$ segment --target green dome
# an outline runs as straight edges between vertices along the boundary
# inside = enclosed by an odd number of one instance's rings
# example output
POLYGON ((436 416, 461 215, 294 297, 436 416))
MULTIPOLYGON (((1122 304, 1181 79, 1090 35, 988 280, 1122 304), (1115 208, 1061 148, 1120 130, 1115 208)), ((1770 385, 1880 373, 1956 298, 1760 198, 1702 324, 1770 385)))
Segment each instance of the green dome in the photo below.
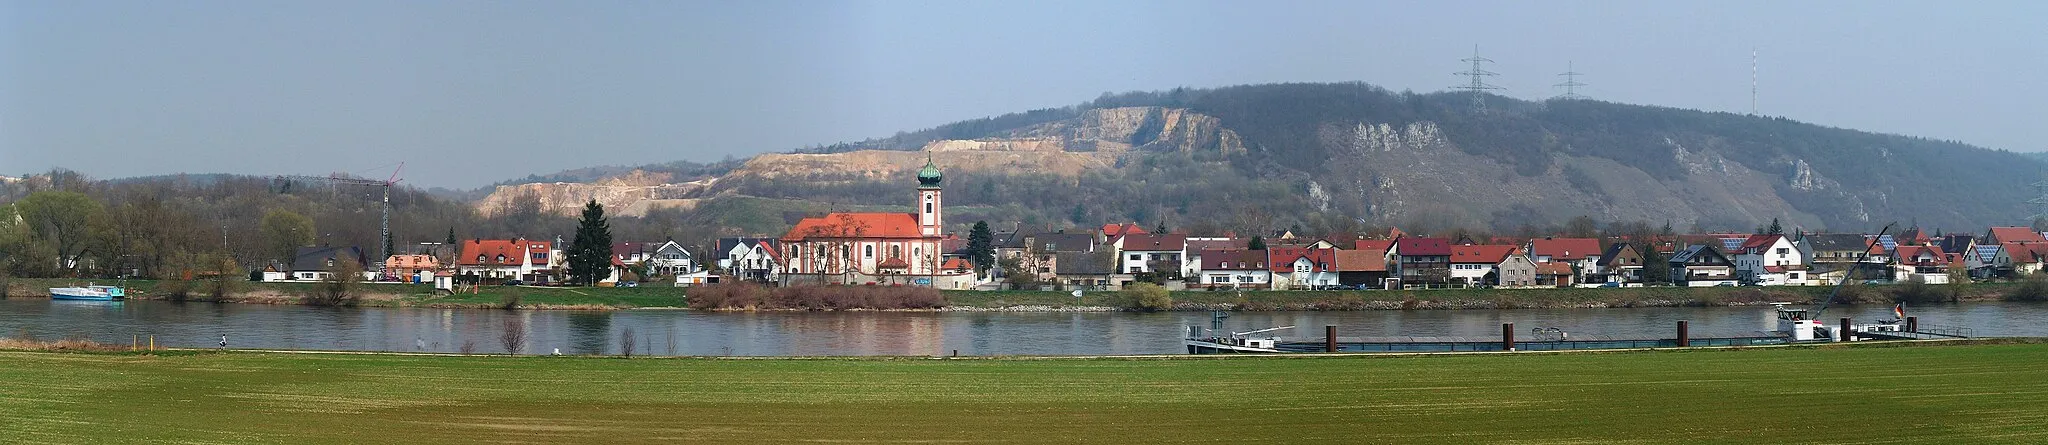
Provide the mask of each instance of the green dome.
POLYGON ((917 177, 921 186, 928 187, 937 187, 943 179, 940 171, 932 162, 928 153, 927 164, 918 172, 917 177))

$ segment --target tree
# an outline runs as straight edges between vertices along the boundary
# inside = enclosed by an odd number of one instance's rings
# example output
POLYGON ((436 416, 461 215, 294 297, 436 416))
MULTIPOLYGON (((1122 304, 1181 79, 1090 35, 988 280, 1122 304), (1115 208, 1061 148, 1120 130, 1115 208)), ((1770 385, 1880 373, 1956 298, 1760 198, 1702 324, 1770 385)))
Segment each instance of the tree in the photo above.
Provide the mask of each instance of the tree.
POLYGON ((604 215, 604 207, 593 199, 586 204, 574 238, 567 254, 571 281, 585 285, 592 285, 608 276, 610 265, 611 234, 609 224, 604 215))
POLYGON ((1247 247, 1248 250, 1265 250, 1267 247, 1261 236, 1254 235, 1249 241, 1247 247))
POLYGON ((333 266, 328 267, 329 277, 321 283, 307 303, 318 306, 354 306, 359 299, 363 268, 354 254, 355 250, 350 247, 333 251, 335 256, 333 266))
POLYGON ((977 221, 971 230, 968 239, 967 252, 976 269, 976 274, 984 274, 994 266, 995 254, 995 249, 993 245, 993 236, 986 221, 977 221))
POLYGON ((1580 215, 1569 220, 1566 225, 1565 231, 1566 237, 1579 238, 1592 238, 1598 236, 1598 224, 1591 217, 1584 215, 1580 215))
POLYGON ((1124 288, 1119 294, 1124 307, 1135 310, 1150 312, 1172 309, 1173 304, 1169 291, 1163 286, 1147 282, 1138 282, 1124 288))
POLYGON ((997 263, 1004 273, 1005 279, 1012 289, 1021 290, 1036 290, 1041 283, 1035 271, 1030 269, 1018 258, 1003 258, 997 263))
POLYGON ((455 234, 455 229, 451 226, 448 231, 444 244, 452 248, 458 244, 458 240, 455 234))
POLYGON ((264 214, 260 224, 260 230, 270 253, 285 262, 291 262, 298 247, 313 245, 315 237, 315 227, 312 219, 289 210, 274 208, 264 214))
POLYGON ((1767 229, 1766 234, 1773 235, 1783 235, 1783 228, 1779 219, 1774 217, 1767 229))
POLYGON ((31 194, 16 204, 18 214, 33 236, 34 241, 54 247, 57 258, 54 264, 63 269, 75 268, 77 259, 88 250, 95 227, 105 225, 105 210, 101 203, 82 193, 63 191, 40 191, 31 194))
POLYGON ((1670 283, 1670 268, 1667 261, 1652 243, 1645 242, 1637 245, 1642 254, 1644 263, 1642 276, 1644 283, 1670 283))

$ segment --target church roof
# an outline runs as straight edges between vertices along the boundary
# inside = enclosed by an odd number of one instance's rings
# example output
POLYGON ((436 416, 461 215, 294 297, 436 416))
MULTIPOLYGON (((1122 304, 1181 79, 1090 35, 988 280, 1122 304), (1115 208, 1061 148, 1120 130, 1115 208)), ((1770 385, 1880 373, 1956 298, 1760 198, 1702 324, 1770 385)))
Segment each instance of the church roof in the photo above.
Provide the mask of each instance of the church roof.
POLYGON ((832 213, 822 217, 803 218, 783 237, 782 241, 799 241, 809 238, 923 238, 915 215, 907 213, 832 213))

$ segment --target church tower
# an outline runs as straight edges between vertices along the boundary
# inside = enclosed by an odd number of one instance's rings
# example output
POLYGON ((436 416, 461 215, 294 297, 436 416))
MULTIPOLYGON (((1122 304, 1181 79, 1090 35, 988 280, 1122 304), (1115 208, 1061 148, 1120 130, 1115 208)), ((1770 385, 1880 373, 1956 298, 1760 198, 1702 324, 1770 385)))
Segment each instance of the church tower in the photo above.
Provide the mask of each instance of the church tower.
POLYGON ((942 236, 942 222, 941 218, 943 206, 940 183, 942 179, 941 173, 932 161, 928 151, 927 164, 918 172, 917 177, 919 184, 918 191, 919 197, 917 202, 919 231, 921 235, 928 237, 942 236))

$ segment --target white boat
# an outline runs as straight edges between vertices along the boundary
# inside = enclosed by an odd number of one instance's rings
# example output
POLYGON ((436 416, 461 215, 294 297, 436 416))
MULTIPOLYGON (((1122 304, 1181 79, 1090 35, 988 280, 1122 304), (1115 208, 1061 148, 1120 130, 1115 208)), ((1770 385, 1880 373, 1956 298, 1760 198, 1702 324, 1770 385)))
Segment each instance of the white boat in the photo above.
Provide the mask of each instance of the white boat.
POLYGON ((117 286, 90 285, 83 287, 73 287, 49 288, 51 299, 62 300, 105 301, 121 300, 125 298, 125 292, 123 288, 117 286))
POLYGON ((1293 328, 1292 325, 1244 332, 1234 332, 1229 336, 1202 336, 1200 327, 1190 327, 1190 336, 1184 342, 1190 354, 1223 353, 1275 353, 1284 352, 1275 348, 1281 339, 1276 337, 1252 338, 1251 334, 1256 334, 1293 328))

